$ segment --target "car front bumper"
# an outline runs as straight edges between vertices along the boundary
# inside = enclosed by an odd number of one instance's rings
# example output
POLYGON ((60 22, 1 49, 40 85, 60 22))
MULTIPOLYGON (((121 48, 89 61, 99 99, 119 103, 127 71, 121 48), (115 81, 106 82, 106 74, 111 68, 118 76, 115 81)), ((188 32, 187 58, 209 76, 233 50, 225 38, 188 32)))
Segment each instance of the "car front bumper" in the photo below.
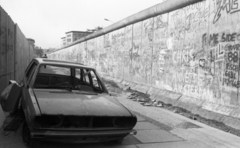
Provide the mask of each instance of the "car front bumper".
POLYGON ((136 130, 122 130, 96 131, 62 131, 53 130, 49 131, 33 131, 30 133, 32 138, 35 139, 47 141, 53 141, 67 143, 65 142, 76 143, 88 143, 103 142, 110 141, 125 137, 126 136, 129 134, 135 134, 137 133, 136 130))

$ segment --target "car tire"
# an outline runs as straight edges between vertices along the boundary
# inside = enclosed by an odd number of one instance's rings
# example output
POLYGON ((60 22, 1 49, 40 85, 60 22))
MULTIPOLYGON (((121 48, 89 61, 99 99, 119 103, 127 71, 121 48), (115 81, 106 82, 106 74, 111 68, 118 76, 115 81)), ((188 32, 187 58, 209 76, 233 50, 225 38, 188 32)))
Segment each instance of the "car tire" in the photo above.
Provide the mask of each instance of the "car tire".
POLYGON ((29 148, 33 148, 34 147, 34 143, 33 139, 32 139, 30 134, 30 130, 26 122, 26 120, 23 124, 22 133, 22 137, 23 141, 29 148))

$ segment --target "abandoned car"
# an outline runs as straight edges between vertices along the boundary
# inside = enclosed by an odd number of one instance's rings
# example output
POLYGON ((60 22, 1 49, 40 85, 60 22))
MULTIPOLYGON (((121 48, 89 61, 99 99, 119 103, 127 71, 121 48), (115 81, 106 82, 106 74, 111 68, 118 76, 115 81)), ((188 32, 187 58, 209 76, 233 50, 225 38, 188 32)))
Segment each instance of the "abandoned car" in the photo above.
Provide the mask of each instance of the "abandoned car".
POLYGON ((120 143, 124 137, 131 133, 136 134, 135 130, 133 128, 137 121, 136 116, 128 109, 121 104, 109 94, 103 82, 97 73, 95 69, 78 63, 69 62, 37 58, 31 61, 25 72, 24 77, 20 85, 21 91, 21 97, 19 97, 19 104, 24 114, 25 123, 23 125, 23 142, 28 143, 35 139, 56 141, 61 142, 73 142, 82 143, 103 142, 112 141, 120 143))

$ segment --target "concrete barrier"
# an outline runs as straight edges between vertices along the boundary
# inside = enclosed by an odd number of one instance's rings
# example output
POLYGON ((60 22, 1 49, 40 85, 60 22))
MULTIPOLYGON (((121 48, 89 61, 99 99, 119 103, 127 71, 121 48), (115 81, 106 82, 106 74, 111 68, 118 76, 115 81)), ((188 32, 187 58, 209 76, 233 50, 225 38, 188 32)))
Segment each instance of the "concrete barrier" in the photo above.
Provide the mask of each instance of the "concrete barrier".
POLYGON ((11 18, 4 9, 0 6, 0 59, 0 94, 8 84, 9 80, 15 80, 19 82, 21 80, 25 70, 27 66, 33 57, 33 47, 32 45, 28 43, 28 41, 24 35, 21 31, 17 24, 15 24, 11 18))
POLYGON ((136 85, 135 89, 133 89, 139 92, 143 92, 142 93, 146 94, 148 90, 149 90, 151 86, 141 84, 137 84, 139 85, 136 85))

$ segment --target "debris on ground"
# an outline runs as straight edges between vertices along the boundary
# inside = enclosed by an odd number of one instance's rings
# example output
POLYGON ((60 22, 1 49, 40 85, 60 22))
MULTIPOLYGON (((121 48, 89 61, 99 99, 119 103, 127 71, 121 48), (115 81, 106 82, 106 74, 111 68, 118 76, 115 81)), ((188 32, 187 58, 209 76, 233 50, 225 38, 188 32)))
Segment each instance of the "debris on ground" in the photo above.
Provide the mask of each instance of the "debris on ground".
POLYGON ((159 101, 155 100, 151 100, 149 97, 149 95, 136 91, 130 89, 124 90, 119 87, 115 82, 106 80, 104 79, 105 84, 107 84, 108 88, 109 91, 118 94, 124 93, 128 94, 128 99, 139 102, 142 105, 148 107, 160 107, 169 110, 173 112, 194 120, 195 120, 210 126, 232 134, 236 135, 240 137, 240 130, 230 127, 221 122, 215 121, 216 120, 207 119, 196 114, 192 114, 191 112, 187 110, 176 106, 171 106, 173 105, 169 104, 159 101))

